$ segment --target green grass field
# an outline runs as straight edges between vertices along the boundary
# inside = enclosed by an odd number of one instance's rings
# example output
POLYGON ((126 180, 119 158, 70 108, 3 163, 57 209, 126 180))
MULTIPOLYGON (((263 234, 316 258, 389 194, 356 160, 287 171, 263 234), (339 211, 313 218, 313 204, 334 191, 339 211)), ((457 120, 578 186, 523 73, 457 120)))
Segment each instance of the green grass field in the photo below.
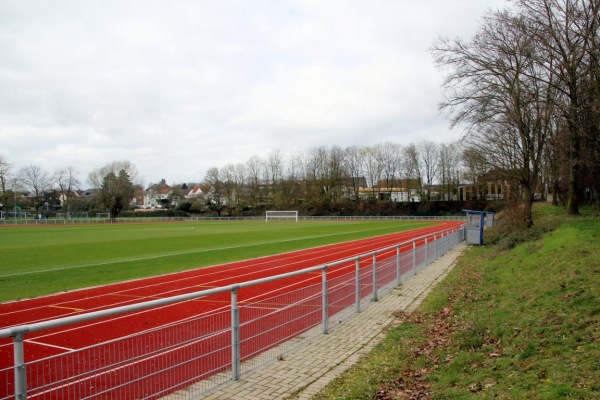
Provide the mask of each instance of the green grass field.
POLYGON ((378 221, 372 222, 353 221, 349 222, 304 222, 300 223, 228 222, 200 222, 94 225, 7 227, 0 227, 0 302, 43 295, 68 290, 157 275, 311 247, 420 228, 432 224, 419 222, 378 221))
MULTIPOLYGON (((600 399, 600 257, 600 220, 591 214, 575 217, 566 216, 563 209, 540 205, 536 210, 536 229, 523 236, 528 240, 510 249, 505 249, 503 240, 481 247, 473 246, 464 255, 445 280, 436 287, 416 312, 409 314, 398 312, 398 324, 376 348, 314 398, 322 400, 345 399, 405 399, 409 398, 448 399, 600 399)), ((487 232, 487 237, 492 238, 494 232, 487 232)))

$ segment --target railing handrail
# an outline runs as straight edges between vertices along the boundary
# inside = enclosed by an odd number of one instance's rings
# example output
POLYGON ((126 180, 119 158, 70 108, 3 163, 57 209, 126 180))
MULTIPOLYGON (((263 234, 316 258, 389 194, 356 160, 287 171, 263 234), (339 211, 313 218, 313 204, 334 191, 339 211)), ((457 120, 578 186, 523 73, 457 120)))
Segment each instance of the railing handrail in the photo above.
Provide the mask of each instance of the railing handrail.
POLYGON ((282 274, 243 282, 170 297, 102 310, 66 317, 59 318, 47 321, 21 325, 0 329, 0 338, 14 337, 16 336, 88 321, 112 316, 126 314, 132 312, 194 299, 220 293, 230 292, 239 288, 245 288, 322 270, 342 264, 347 263, 385 251, 436 235, 443 233, 456 231, 462 229, 462 226, 449 228, 427 234, 362 254, 341 260, 282 274))

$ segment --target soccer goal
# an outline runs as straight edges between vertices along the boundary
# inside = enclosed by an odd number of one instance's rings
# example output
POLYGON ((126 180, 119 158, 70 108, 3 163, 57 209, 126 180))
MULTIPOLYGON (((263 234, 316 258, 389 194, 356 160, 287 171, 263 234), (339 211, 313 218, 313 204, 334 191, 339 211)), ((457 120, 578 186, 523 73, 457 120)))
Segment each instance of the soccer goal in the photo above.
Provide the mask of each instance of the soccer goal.
POLYGON ((88 213, 86 212, 68 212, 64 213, 57 213, 56 215, 57 219, 83 219, 88 218, 88 213))
POLYGON ((298 222, 298 211, 266 211, 266 222, 273 221, 291 221, 298 222))
POLYGON ((22 212, 17 212, 9 211, 4 214, 4 218, 24 219, 32 219, 34 215, 30 212, 26 212, 20 211, 22 212))

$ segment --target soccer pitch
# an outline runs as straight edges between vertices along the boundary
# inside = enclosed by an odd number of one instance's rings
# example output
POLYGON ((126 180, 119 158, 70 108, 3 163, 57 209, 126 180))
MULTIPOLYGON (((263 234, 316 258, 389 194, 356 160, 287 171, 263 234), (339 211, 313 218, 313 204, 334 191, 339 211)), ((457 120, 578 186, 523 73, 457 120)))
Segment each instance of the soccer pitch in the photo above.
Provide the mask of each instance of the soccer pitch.
POLYGON ((415 229, 432 225, 432 222, 402 221, 301 222, 238 222, 195 222, 52 226, 6 227, 0 228, 0 251, 2 262, 0 268, 0 302, 43 295, 63 291, 152 276, 318 246, 415 229))

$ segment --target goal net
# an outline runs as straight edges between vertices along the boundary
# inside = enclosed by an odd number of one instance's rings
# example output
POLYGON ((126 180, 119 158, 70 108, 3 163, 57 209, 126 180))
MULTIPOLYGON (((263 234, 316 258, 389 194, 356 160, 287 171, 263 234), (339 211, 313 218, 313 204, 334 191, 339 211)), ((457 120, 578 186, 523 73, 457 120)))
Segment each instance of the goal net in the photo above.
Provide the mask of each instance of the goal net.
POLYGON ((273 221, 291 221, 298 222, 298 211, 266 211, 266 222, 273 221))
POLYGON ((86 212, 67 212, 65 213, 56 213, 57 219, 77 219, 88 218, 88 213, 86 212))
POLYGON ((17 212, 9 211, 4 213, 3 214, 3 218, 25 219, 32 219, 34 215, 30 212, 17 212))

